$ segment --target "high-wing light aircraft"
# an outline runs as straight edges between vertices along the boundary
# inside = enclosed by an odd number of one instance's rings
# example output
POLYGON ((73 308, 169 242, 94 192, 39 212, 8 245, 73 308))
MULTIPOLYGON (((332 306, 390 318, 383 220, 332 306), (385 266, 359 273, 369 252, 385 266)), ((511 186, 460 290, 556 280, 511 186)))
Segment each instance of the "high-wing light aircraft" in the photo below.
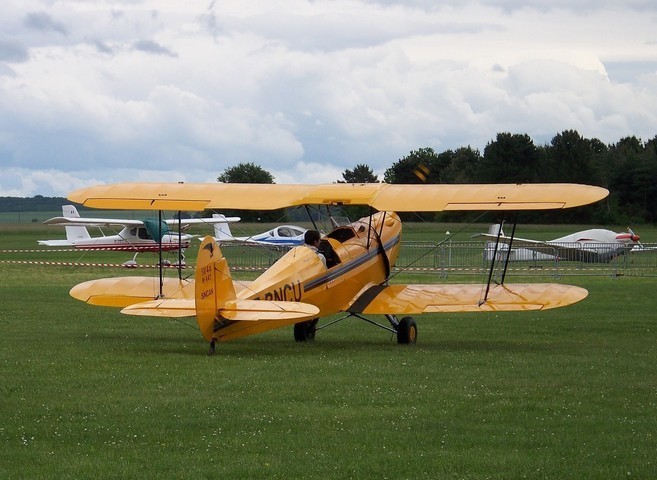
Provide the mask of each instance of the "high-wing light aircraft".
POLYGON ((70 293, 74 298, 95 305, 118 307, 126 314, 168 317, 196 317, 202 335, 210 344, 210 353, 214 353, 216 342, 229 340, 293 324, 295 338, 300 341, 314 338, 319 318, 343 312, 343 317, 330 323, 354 316, 396 333, 398 343, 416 343, 417 324, 411 315, 432 312, 516 311, 541 310, 569 305, 584 299, 588 292, 580 287, 557 284, 504 284, 504 275, 500 284, 400 284, 390 282, 391 270, 399 254, 402 226, 399 216, 394 211, 494 210, 499 211, 577 207, 600 200, 609 193, 606 189, 586 185, 554 184, 442 185, 351 184, 304 185, 254 184, 142 184, 98 185, 76 191, 67 198, 90 207, 134 209, 271 209, 301 205, 361 204, 378 211, 351 224, 337 228, 323 238, 326 268, 316 252, 307 246, 294 247, 253 282, 233 281, 227 260, 212 237, 205 238, 199 249, 194 280, 141 277, 108 278, 88 281, 73 287, 70 293), (381 325, 364 316, 381 313, 388 319, 390 326, 381 325))
POLYGON ((480 234, 476 236, 490 239, 486 246, 487 258, 491 259, 497 242, 503 244, 497 250, 498 255, 506 256, 510 244, 512 245, 508 260, 567 260, 591 263, 602 263, 609 262, 620 255, 634 251, 647 251, 640 242, 640 237, 629 228, 624 232, 618 233, 605 229, 589 229, 581 231, 548 241, 542 241, 506 236, 500 224, 490 226, 488 234, 480 234))
POLYGON ((137 254, 141 252, 176 251, 180 250, 183 261, 182 251, 188 248, 193 237, 192 235, 170 231, 169 227, 178 226, 184 228, 193 224, 208 224, 223 223, 239 221, 239 217, 176 219, 160 221, 156 219, 135 220, 125 219, 95 218, 81 218, 75 206, 71 205, 63 205, 62 210, 63 216, 46 220, 44 224, 65 226, 67 240, 39 240, 38 244, 53 247, 71 247, 84 250, 115 250, 135 252, 132 259, 122 264, 126 266, 135 266, 137 254), (118 226, 122 228, 118 234, 92 237, 86 227, 108 227, 118 226))
MULTIPOLYGON (((268 231, 250 236, 233 236, 228 222, 218 222, 214 224, 215 240, 219 243, 228 243, 233 242, 262 245, 285 246, 297 246, 304 243, 304 235, 307 229, 299 226, 291 225, 281 225, 273 228, 268 231)), ((213 217, 224 217, 220 214, 214 214, 213 217)))

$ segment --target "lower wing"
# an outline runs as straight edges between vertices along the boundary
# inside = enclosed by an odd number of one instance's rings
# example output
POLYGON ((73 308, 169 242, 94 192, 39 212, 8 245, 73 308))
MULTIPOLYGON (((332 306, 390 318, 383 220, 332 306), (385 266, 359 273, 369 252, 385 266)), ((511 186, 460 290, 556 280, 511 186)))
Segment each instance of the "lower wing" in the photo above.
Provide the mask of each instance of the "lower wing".
MULTIPOLYGON (((78 300, 94 305, 123 308, 135 304, 152 301, 160 295, 160 286, 158 277, 132 276, 128 277, 106 278, 87 281, 74 286, 70 291, 70 295, 78 300)), ((194 302, 195 289, 193 280, 180 280, 176 278, 162 278, 162 297, 168 299, 190 299, 194 302)), ((233 281, 236 293, 247 287, 251 282, 233 281)))
POLYGON ((512 311, 543 310, 571 305, 584 299, 588 294, 587 290, 575 286, 556 284, 509 284, 492 286, 484 300, 485 286, 478 284, 411 284, 407 285, 384 285, 371 287, 356 299, 347 310, 352 313, 375 314, 410 314, 489 311, 512 311))

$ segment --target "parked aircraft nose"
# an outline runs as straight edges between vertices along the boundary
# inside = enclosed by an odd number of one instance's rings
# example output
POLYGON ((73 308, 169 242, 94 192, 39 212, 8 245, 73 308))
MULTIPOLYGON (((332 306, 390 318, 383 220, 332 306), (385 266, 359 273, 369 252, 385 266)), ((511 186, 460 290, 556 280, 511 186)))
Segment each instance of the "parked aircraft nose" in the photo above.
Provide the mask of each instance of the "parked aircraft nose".
POLYGON ((637 242, 640 240, 640 236, 636 235, 633 231, 629 231, 631 232, 618 234, 616 236, 616 240, 620 242, 625 242, 629 241, 633 242, 637 242))

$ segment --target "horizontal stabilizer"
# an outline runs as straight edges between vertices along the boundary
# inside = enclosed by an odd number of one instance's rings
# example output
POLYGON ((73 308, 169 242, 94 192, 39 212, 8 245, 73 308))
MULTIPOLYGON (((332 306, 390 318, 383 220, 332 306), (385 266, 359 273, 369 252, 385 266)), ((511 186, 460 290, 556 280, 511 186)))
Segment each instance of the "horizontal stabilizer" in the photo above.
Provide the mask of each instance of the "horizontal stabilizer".
MULTIPOLYGON (((298 319, 300 321, 316 317, 319 312, 318 308, 309 304, 297 302, 250 300, 236 300, 228 302, 224 307, 219 309, 219 315, 227 320, 234 321, 288 320, 298 319)), ((128 306, 120 312, 131 315, 165 317, 188 317, 196 315, 195 303, 194 299, 158 299, 128 306)))
POLYGON ((453 284, 433 285, 429 284, 385 285, 372 287, 363 293, 347 310, 354 313, 373 314, 405 314, 498 311, 514 311, 543 310, 571 305, 584 299, 588 294, 587 290, 576 286, 542 283, 544 284, 512 284, 492 286, 484 302, 485 285, 469 284, 453 284))
POLYGON ((72 241, 67 240, 38 240, 38 244, 41 245, 52 247, 71 247, 75 245, 71 242, 72 241))
POLYGON ((235 300, 226 303, 223 308, 219 308, 219 314, 227 320, 240 321, 277 320, 291 320, 296 319, 300 321, 318 316, 319 310, 316 306, 309 304, 300 302, 280 301, 248 300, 235 300))

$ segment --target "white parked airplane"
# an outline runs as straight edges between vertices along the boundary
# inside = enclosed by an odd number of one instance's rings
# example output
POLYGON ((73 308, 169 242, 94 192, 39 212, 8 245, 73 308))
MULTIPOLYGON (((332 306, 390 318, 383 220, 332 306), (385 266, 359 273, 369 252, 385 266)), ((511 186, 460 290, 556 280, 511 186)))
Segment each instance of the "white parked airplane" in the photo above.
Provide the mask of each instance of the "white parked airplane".
MULTIPOLYGON (((278 226, 268 231, 250 236, 244 236, 236 237, 232 235, 229 225, 227 221, 215 223, 214 227, 215 231, 215 239, 218 243, 235 242, 250 244, 270 245, 281 246, 297 246, 304 243, 304 235, 307 229, 299 226, 291 225, 284 225, 278 226)), ((214 214, 213 218, 225 218, 222 214, 214 214)))
MULTIPOLYGON (((538 260, 570 260, 591 263, 602 263, 609 262, 618 256, 630 252, 655 250, 651 248, 646 248, 639 242, 640 238, 629 227, 626 232, 618 233, 605 229, 590 229, 573 233, 550 241, 541 241, 514 237, 511 244, 511 249, 509 260, 525 261, 538 260)), ((483 237, 490 240, 486 245, 486 255, 488 260, 492 259, 495 251, 495 242, 499 234, 498 258, 505 260, 511 238, 505 235, 500 224, 495 224, 490 227, 487 234, 478 234, 477 237, 483 237)))
POLYGON ((108 250, 135 251, 133 259, 122 263, 126 266, 135 266, 137 253, 144 252, 170 251, 184 250, 189 247, 193 236, 185 233, 172 232, 169 228, 179 224, 184 227, 194 224, 211 224, 233 222, 240 221, 239 217, 214 216, 210 218, 174 219, 162 221, 161 226, 157 219, 134 220, 124 219, 96 218, 84 218, 80 216, 74 205, 63 205, 62 210, 63 216, 46 220, 44 224, 65 226, 66 234, 66 239, 50 240, 39 240, 38 244, 53 247, 71 247, 84 250, 108 250), (118 234, 108 235, 103 234, 97 237, 92 237, 86 227, 109 227, 118 226, 122 228, 118 234))

